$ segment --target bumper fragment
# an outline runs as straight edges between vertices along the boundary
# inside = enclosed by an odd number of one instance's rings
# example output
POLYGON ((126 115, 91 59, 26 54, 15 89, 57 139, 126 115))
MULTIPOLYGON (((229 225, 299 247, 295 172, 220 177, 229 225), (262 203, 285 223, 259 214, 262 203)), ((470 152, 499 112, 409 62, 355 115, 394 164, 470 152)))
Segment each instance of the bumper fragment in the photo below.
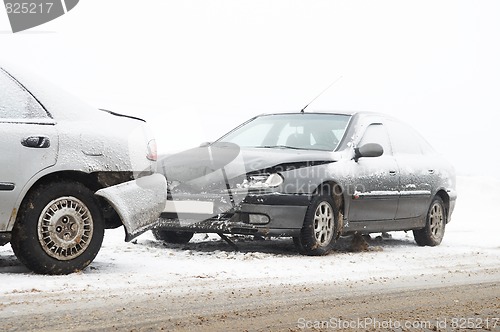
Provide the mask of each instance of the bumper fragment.
POLYGON ((167 197, 167 189, 165 177, 159 174, 154 174, 120 184, 102 189, 96 192, 95 195, 105 198, 118 214, 125 228, 126 236, 125 241, 130 241, 144 232, 153 228, 158 222, 158 218, 164 209, 167 197))

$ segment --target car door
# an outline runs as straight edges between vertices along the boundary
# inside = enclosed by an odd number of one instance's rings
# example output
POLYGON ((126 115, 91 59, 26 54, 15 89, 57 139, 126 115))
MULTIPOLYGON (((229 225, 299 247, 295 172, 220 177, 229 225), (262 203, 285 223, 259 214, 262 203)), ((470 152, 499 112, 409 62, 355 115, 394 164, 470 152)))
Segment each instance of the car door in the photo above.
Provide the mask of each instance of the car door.
POLYGON ((8 74, 0 69, 0 207, 0 231, 6 231, 10 220, 16 213, 16 203, 25 186, 33 176, 42 170, 56 163, 58 150, 58 137, 54 121, 32 95, 8 74))
POLYGON ((392 150, 387 131, 384 124, 380 123, 373 123, 367 127, 358 146, 361 146, 367 143, 378 143, 383 147, 384 151, 383 155, 378 157, 368 157, 360 158, 357 162, 352 159, 352 177, 351 200, 349 210, 349 220, 354 222, 359 221, 374 221, 391 220, 395 218, 399 197, 399 174, 397 164, 392 154, 392 150))
POLYGON ((431 190, 435 175, 436 169, 435 161, 431 158, 424 154, 423 147, 421 143, 422 139, 416 131, 406 124, 396 121, 388 121, 388 128, 395 158, 400 170, 400 199, 396 219, 405 219, 418 217, 427 212, 430 202, 431 190))

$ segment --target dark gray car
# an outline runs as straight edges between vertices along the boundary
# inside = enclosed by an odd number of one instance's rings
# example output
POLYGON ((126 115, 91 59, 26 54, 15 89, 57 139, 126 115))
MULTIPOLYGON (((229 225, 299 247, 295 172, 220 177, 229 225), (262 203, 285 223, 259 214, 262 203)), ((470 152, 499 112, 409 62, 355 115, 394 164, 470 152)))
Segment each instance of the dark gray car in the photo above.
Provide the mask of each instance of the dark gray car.
POLYGON ((293 113, 264 115, 252 118, 215 142, 163 159, 163 172, 167 178, 169 198, 159 226, 154 232, 157 239, 178 243, 189 241, 194 232, 207 232, 273 236, 290 236, 301 253, 311 255, 328 254, 338 236, 345 234, 412 230, 417 244, 433 246, 440 244, 454 208, 456 197, 454 169, 445 159, 435 152, 425 140, 409 126, 393 118, 380 114, 359 112, 355 113, 293 113))

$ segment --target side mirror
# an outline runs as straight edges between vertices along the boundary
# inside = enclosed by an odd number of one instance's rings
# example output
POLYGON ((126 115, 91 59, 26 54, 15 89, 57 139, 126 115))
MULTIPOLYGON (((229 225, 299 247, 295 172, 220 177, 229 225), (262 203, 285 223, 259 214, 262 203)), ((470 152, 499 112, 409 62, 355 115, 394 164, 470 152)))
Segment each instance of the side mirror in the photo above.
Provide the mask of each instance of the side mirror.
POLYGON ((211 145, 213 143, 211 142, 204 142, 202 143, 201 143, 199 147, 207 147, 211 145))
POLYGON ((356 148, 355 147, 354 153, 355 151, 354 160, 357 162, 359 158, 364 157, 378 157, 382 155, 383 155, 383 148, 380 144, 376 143, 368 143, 356 148))

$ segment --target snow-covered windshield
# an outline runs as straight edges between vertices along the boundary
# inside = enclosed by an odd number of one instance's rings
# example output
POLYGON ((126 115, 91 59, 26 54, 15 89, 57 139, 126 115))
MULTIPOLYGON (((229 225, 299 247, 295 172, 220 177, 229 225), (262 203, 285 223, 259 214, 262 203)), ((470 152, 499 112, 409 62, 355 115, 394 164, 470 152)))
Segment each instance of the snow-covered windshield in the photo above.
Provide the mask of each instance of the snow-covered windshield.
POLYGON ((350 118, 350 115, 334 114, 302 113, 295 114, 276 114, 257 117, 237 128, 220 139, 219 142, 228 142, 236 144, 241 147, 258 148, 283 148, 292 149, 315 150, 334 151, 342 138, 350 118))

